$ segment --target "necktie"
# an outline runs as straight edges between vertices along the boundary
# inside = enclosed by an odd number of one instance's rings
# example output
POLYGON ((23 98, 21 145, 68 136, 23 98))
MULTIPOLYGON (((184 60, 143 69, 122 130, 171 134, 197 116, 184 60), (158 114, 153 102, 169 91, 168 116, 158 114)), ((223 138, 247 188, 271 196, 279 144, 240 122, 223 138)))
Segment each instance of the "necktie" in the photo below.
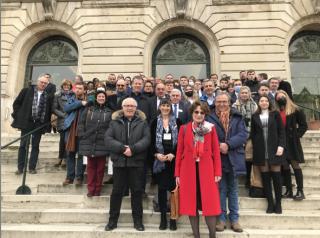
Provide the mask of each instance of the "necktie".
POLYGON ((177 110, 177 104, 174 104, 174 115, 176 119, 178 117, 177 110))

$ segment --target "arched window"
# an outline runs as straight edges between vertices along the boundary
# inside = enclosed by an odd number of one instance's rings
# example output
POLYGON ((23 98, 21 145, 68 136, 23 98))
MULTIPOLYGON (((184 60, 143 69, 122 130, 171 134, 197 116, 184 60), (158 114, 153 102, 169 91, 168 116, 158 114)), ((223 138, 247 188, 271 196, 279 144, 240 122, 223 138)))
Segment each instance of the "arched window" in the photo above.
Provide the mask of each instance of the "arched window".
POLYGON ((60 36, 52 36, 54 37, 47 38, 41 41, 34 46, 30 52, 28 56, 25 79, 25 86, 29 86, 31 84, 35 84, 39 76, 44 73, 48 73, 52 75, 52 82, 58 86, 60 85, 62 80, 66 78, 69 79, 73 79, 76 74, 77 70, 78 60, 78 51, 75 43, 67 38, 60 36))
POLYGON ((179 78, 182 75, 190 76, 192 75, 197 78, 201 79, 207 78, 210 74, 210 56, 208 51, 204 44, 200 40, 190 35, 184 34, 180 34, 171 36, 163 40, 156 48, 153 54, 152 65, 152 73, 155 78, 155 76, 163 78, 166 74, 171 73, 175 78, 179 78))
MULTIPOLYGON (((320 110, 320 32, 316 31, 304 31, 299 33, 293 37, 290 43, 289 50, 292 84, 294 91, 294 99, 296 103, 315 109, 320 110)), ((306 110, 306 113, 309 120, 319 119, 316 114, 306 110)))

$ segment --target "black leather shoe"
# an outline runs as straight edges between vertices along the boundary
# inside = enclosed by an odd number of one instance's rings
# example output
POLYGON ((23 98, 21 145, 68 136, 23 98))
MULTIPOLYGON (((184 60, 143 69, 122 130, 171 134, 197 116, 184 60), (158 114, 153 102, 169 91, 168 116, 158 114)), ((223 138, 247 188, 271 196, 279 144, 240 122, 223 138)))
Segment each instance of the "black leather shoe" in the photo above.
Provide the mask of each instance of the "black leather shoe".
POLYGON ((170 219, 170 224, 169 229, 173 231, 177 230, 176 220, 170 219))
POLYGON ((34 169, 29 169, 29 174, 37 174, 37 171, 34 169))
POLYGON ((166 230, 167 228, 167 220, 166 213, 162 213, 161 215, 161 219, 159 227, 159 230, 166 230))
POLYGON ((297 190, 297 192, 295 196, 292 198, 296 201, 300 201, 306 198, 305 197, 303 190, 297 190))
POLYGON ((291 190, 286 190, 286 191, 282 196, 282 198, 293 198, 293 191, 291 190))
POLYGON ((109 222, 105 227, 105 231, 109 231, 113 230, 117 228, 117 224, 113 222, 109 222))
POLYGON ((274 213, 275 209, 273 204, 268 204, 268 206, 266 212, 268 214, 274 213))
POLYGON ((134 227, 137 231, 144 231, 145 229, 143 224, 141 223, 136 223, 135 222, 134 227))

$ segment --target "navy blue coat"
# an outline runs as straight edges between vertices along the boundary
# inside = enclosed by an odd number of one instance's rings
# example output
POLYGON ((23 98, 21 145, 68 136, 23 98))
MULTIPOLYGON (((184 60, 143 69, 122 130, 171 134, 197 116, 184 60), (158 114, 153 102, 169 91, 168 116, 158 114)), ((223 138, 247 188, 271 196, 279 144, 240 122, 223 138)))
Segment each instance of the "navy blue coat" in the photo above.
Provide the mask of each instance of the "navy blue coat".
POLYGON ((236 176, 241 175, 246 175, 245 154, 244 145, 245 145, 248 137, 248 133, 246 129, 244 121, 241 114, 234 109, 231 109, 231 115, 229 127, 229 131, 226 136, 226 134, 222 125, 214 110, 213 110, 211 114, 207 116, 206 121, 215 124, 216 129, 218 137, 220 143, 227 143, 229 146, 228 155, 233 171, 236 176))

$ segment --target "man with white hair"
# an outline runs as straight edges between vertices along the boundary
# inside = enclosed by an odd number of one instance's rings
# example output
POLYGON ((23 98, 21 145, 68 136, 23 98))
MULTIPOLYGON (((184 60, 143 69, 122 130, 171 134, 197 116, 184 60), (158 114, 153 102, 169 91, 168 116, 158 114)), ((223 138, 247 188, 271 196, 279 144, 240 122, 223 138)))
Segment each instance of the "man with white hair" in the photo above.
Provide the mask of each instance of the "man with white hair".
MULTIPOLYGON (((51 131, 51 125, 47 122, 50 122, 51 116, 51 111, 53 100, 53 95, 48 93, 45 89, 49 83, 49 79, 44 76, 40 76, 37 81, 37 85, 22 89, 13 104, 13 111, 12 115, 13 119, 12 127, 16 128, 21 130, 21 136, 23 136, 29 132, 47 123, 49 125, 45 127, 36 132, 32 133, 31 142, 32 146, 29 164, 29 174, 37 174, 36 167, 38 159, 39 150, 39 146, 42 134, 46 133, 51 131)), ((18 175, 22 174, 25 166, 25 157, 27 148, 26 147, 27 142, 25 138, 20 141, 20 145, 18 155, 18 169, 15 173, 18 175)))
POLYGON ((180 90, 173 88, 170 94, 170 98, 172 105, 172 111, 175 117, 180 119, 181 123, 183 124, 187 123, 190 119, 189 109, 191 105, 190 104, 189 102, 185 102, 181 101, 182 97, 182 94, 180 90))
POLYGON ((113 188, 110 200, 109 221, 105 228, 106 231, 110 231, 117 228, 117 224, 120 213, 123 192, 127 186, 130 188, 131 194, 132 215, 134 223, 134 228, 139 231, 144 231, 144 226, 142 222, 143 211, 142 200, 144 181, 144 170, 145 162, 151 138, 145 114, 141 111, 136 109, 138 105, 135 99, 131 98, 127 98, 122 101, 122 110, 116 111, 112 116, 112 120, 105 135, 105 140, 106 148, 110 151, 111 159, 113 162, 113 188))

